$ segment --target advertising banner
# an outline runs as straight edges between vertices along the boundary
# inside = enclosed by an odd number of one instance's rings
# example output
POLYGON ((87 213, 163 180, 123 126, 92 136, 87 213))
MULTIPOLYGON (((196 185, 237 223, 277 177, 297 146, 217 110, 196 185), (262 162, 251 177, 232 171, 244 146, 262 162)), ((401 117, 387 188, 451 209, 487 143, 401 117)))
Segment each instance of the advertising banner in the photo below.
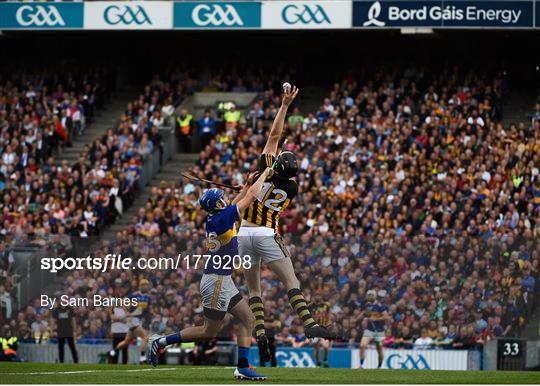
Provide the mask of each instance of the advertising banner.
POLYGON ((322 1, 265 1, 262 5, 262 27, 265 29, 336 29, 351 28, 352 13, 352 2, 344 0, 322 1))
POLYGON ((468 0, 455 0, 451 1, 431 0, 416 1, 404 0, 356 0, 353 5, 353 27, 368 28, 430 27, 437 28, 530 28, 534 26, 534 3, 529 0, 474 1, 468 0))
MULTIPOLYGON (((382 368, 387 369, 430 370, 467 370, 469 365, 468 360, 469 351, 465 350, 414 350, 384 349, 385 356, 382 368)), ((316 362, 313 347, 294 348, 290 347, 278 347, 276 351, 277 367, 294 367, 305 368, 316 367, 316 362)), ((360 368, 360 362, 359 349, 331 348, 329 352, 329 367, 334 368, 360 368)), ((378 362, 377 351, 373 348, 367 348, 366 357, 363 368, 373 369, 377 368, 378 362)), ((260 366, 257 347, 251 347, 249 361, 255 366, 260 366)))
POLYGON ((83 27, 84 10, 83 3, 61 3, 53 2, 47 3, 43 2, 35 3, 28 3, 18 2, 16 3, 0 3, 0 29, 79 29, 83 27))
POLYGON ((190 29, 207 28, 221 29, 248 28, 260 28, 261 24, 261 3, 257 2, 174 2, 174 28, 186 28, 190 29))
POLYGON ((54 29, 123 30, 211 29, 267 29, 271 30, 372 28, 385 29, 411 27, 440 28, 448 29, 459 28, 516 29, 537 28, 540 23, 540 0, 346 0, 264 0, 262 1, 98 1, 74 3, 68 2, 0 2, 0 29, 20 29, 31 30, 54 29))
MULTIPOLYGON (((387 369, 429 370, 468 370, 468 356, 469 352, 465 350, 414 350, 384 349, 384 359, 382 368, 387 369)), ((364 368, 372 369, 377 368, 378 362, 378 358, 376 350, 371 348, 367 350, 364 368)), ((360 362, 359 349, 354 349, 352 353, 352 367, 356 368, 360 366, 360 362)))
MULTIPOLYGON (((282 347, 278 347, 276 351, 276 358, 278 367, 288 367, 311 368, 317 367, 313 348, 309 347, 302 348, 282 347)), ((329 367, 334 368, 351 368, 351 352, 354 350, 343 348, 331 348, 329 352, 329 367)), ((260 366, 260 362, 258 354, 258 349, 255 347, 251 347, 249 355, 249 360, 252 365, 256 366, 260 366)))
POLYGON ((84 29, 111 30, 127 30, 136 29, 140 30, 149 29, 153 30, 168 29, 172 29, 172 2, 164 1, 143 1, 121 2, 95 1, 97 2, 85 2, 84 15, 84 29))

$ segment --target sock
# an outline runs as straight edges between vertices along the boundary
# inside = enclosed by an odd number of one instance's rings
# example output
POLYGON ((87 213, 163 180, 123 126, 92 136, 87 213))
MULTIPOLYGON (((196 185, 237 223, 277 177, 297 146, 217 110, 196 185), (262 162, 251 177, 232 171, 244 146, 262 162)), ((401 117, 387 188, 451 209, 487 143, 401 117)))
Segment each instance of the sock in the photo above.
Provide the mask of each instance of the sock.
POLYGON ((291 305, 302 320, 305 328, 310 328, 316 326, 317 324, 313 318, 308 308, 307 303, 301 292, 299 288, 294 288, 288 291, 289 301, 291 305))
POLYGON ((362 357, 360 360, 360 365, 364 366, 362 365, 364 365, 364 360, 362 357))
POLYGON ((261 298, 257 296, 249 298, 249 304, 250 308, 256 319, 255 324, 255 328, 256 336, 258 337, 265 334, 264 323, 264 306, 261 298))
POLYGON ((182 342, 182 340, 180 332, 177 332, 179 333, 169 335, 165 337, 160 338, 158 342, 160 346, 165 346, 180 343, 182 342))
POLYGON ((249 347, 244 347, 238 346, 238 368, 245 368, 249 367, 248 357, 249 351, 249 347))

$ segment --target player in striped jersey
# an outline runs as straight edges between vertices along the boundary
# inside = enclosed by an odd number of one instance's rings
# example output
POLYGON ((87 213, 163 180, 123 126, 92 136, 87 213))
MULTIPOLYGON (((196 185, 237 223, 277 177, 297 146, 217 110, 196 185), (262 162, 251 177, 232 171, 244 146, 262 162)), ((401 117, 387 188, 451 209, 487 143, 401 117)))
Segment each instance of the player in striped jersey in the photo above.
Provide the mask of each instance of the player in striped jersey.
MULTIPOLYGON (((317 323, 322 326, 326 326, 329 322, 330 304, 324 300, 320 293, 316 293, 313 298, 313 302, 310 304, 310 308, 317 323)), ((323 360, 322 364, 325 368, 329 367, 328 360, 329 354, 330 342, 328 339, 318 338, 314 338, 312 341, 314 353, 318 368, 321 364, 320 353, 321 345, 323 350, 323 360)))
POLYGON ((256 319, 255 328, 261 359, 267 361, 271 359, 264 327, 264 307, 261 296, 260 271, 261 262, 265 263, 278 277, 285 287, 288 293, 289 302, 303 322, 305 334, 308 338, 320 337, 332 339, 336 337, 326 329, 319 325, 312 316, 305 299, 300 289, 300 284, 295 274, 291 257, 278 232, 279 216, 288 207, 298 191, 298 185, 294 179, 298 170, 297 160, 293 153, 286 151, 278 154, 278 146, 281 137, 288 108, 298 94, 298 89, 294 87, 285 89, 281 106, 275 118, 267 142, 260 158, 259 167, 260 172, 269 167, 273 168, 275 173, 265 181, 261 192, 255 201, 243 212, 241 225, 238 236, 240 254, 250 256, 253 262, 252 268, 244 271, 250 297, 249 303, 256 319))

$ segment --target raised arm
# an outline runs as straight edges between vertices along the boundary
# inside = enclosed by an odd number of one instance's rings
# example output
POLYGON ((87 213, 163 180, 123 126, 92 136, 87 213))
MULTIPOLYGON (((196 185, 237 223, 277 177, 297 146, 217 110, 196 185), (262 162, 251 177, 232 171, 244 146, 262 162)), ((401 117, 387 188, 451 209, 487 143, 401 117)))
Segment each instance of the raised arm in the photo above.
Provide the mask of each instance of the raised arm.
POLYGON ((258 172, 254 172, 249 175, 244 185, 238 185, 243 187, 233 200, 231 204, 237 204, 241 199, 245 197, 247 192, 249 189, 260 175, 262 173, 258 172))
POLYGON ((271 154, 277 157, 278 151, 278 144, 280 139, 282 135, 286 115, 288 108, 299 92, 299 88, 295 87, 285 89, 281 105, 279 110, 275 118, 266 144, 262 154, 271 154))
POLYGON ((236 203, 238 210, 241 213, 258 197, 261 192, 264 182, 269 175, 269 174, 273 172, 272 168, 268 168, 262 173, 261 173, 257 180, 249 187, 243 197, 239 200, 236 203))

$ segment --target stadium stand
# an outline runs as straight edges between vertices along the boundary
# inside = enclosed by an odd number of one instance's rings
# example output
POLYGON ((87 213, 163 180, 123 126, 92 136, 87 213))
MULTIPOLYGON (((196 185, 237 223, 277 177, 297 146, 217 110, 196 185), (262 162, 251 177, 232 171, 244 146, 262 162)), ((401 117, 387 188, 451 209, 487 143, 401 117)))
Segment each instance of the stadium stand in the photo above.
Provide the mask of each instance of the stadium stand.
MULTIPOLYGON (((399 71, 380 71, 357 78, 349 76, 333 86, 317 112, 303 113, 296 108, 288 118, 286 149, 296 152, 301 164, 298 201, 283 215, 280 230, 292 253, 301 283, 309 297, 318 292, 332 305, 329 325, 344 337, 344 344, 357 344, 363 327, 360 310, 367 289, 382 290, 393 320, 384 340, 387 347, 410 347, 416 343, 443 348, 476 348, 495 336, 518 336, 538 299, 540 196, 539 162, 540 130, 538 119, 516 124, 503 123, 503 99, 508 87, 498 74, 462 73, 458 67, 448 67, 434 77, 415 67, 399 71)), ((145 206, 113 240, 93 252, 97 257, 112 253, 139 258, 203 253, 204 215, 195 204, 204 187, 184 181, 171 181, 153 188, 145 206)), ((186 325, 201 322, 202 308, 197 289, 197 271, 184 269, 113 272, 74 271, 65 278, 64 291, 71 294, 124 296, 137 290, 142 279, 151 282, 151 304, 143 320, 151 333, 170 333, 186 325)), ((262 88, 256 82, 260 97, 239 124, 218 132, 201 151, 193 174, 232 184, 242 184, 247 173, 257 167, 257 158, 280 102, 274 81, 262 88)), ((131 151, 136 156, 145 150, 135 145, 159 116, 153 107, 170 98, 176 104, 183 93, 205 88, 204 82, 178 76, 176 83, 161 82, 157 76, 138 100, 129 106, 117 130, 109 133, 111 144, 123 141, 121 157, 131 151)), ((277 337, 285 344, 302 331, 286 301, 285 290, 267 269, 262 272, 266 312, 277 314, 285 329, 277 337)), ((20 339, 40 342, 56 333, 50 312, 36 302, 8 320, 20 339)), ((92 340, 107 337, 112 315, 102 308, 76 308, 80 336, 92 340)), ((103 174, 98 149, 110 154, 111 148, 106 139, 88 150, 89 157, 94 157, 94 179, 103 174)), ((225 325, 222 338, 231 337, 234 332, 230 322, 225 325)), ((236 284, 245 291, 240 273, 235 275, 236 284)), ((208 84, 220 85, 222 80, 208 77, 208 84)))
POLYGON ((69 244, 69 238, 65 236, 70 227, 63 220, 70 211, 65 201, 67 191, 50 175, 55 175, 58 168, 53 161, 76 141, 95 117, 97 109, 103 106, 109 96, 111 84, 111 73, 105 68, 97 66, 78 66, 75 71, 68 61, 52 66, 25 68, 4 64, 0 70, 0 193, 2 197, 0 218, 1 226, 0 237, 0 323, 10 319, 17 306, 13 293, 15 282, 13 275, 15 264, 12 249, 18 245, 42 245, 55 240, 60 247, 64 241, 69 244))

